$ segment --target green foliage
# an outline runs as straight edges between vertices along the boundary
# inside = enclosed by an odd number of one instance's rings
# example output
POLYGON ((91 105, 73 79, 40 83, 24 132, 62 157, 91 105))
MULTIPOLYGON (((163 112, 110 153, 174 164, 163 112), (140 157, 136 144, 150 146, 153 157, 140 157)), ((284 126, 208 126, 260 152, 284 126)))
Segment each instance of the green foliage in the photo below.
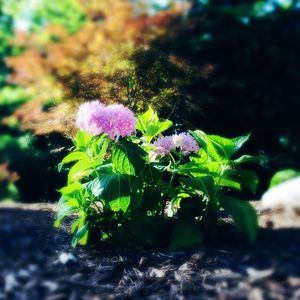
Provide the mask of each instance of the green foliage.
POLYGON ((11 54, 12 48, 10 44, 10 41, 13 35, 13 28, 12 23, 13 21, 11 17, 4 12, 2 0, 0 2, 0 88, 2 88, 5 82, 8 78, 9 70, 5 63, 5 57, 11 54))
POLYGON ((244 201, 231 197, 226 196, 222 198, 221 197, 220 202, 221 206, 232 216, 234 222, 241 232, 247 235, 251 243, 255 243, 258 225, 256 211, 248 202, 244 201))
POLYGON ((138 116, 137 121, 137 129, 141 132, 145 138, 147 142, 151 142, 152 139, 156 136, 170 128, 173 124, 171 120, 160 121, 156 112, 155 113, 151 107, 149 107, 149 109, 144 113, 138 116))
POLYGON ((0 89, 0 111, 1 109, 0 117, 8 116, 10 114, 21 104, 24 103, 30 99, 31 99, 32 95, 22 87, 12 86, 8 85, 0 89))
POLYGON ((290 179, 300 176, 300 172, 293 169, 287 169, 283 170, 276 172, 273 176, 270 181, 270 185, 269 187, 271 188, 290 179))
POLYGON ((4 8, 7 14, 11 16, 16 20, 21 21, 26 24, 27 28, 25 29, 32 31, 36 31, 40 30, 47 25, 50 24, 60 25, 66 29, 71 33, 75 32, 81 27, 85 20, 85 17, 80 6, 79 2, 75 0, 66 0, 62 1, 58 0, 43 0, 33 1, 24 0, 18 1, 14 0, 10 0, 5 2, 4 8))
POLYGON ((219 210, 224 210, 230 215, 240 231, 248 237, 249 242, 255 242, 257 227, 256 212, 249 203, 231 196, 233 191, 239 192, 245 189, 255 193, 258 182, 257 176, 252 172, 241 168, 243 164, 253 161, 253 156, 239 156, 238 153, 245 142, 249 139, 249 135, 230 139, 214 135, 208 135, 199 130, 190 132, 201 147, 198 153, 184 155, 177 148, 165 156, 153 155, 156 148, 151 142, 172 126, 170 120, 160 121, 156 113, 150 108, 147 112, 137 116, 137 134, 128 137, 112 140, 104 133, 99 136, 90 136, 84 132, 78 132, 74 141, 74 149, 62 161, 59 169, 68 169, 68 184, 60 190, 61 196, 56 224, 58 227, 66 216, 73 215, 72 233, 75 234, 71 245, 94 243, 108 239, 117 245, 135 243, 151 246, 167 246, 171 250, 193 246, 203 243, 207 237, 214 235, 221 219, 219 210))

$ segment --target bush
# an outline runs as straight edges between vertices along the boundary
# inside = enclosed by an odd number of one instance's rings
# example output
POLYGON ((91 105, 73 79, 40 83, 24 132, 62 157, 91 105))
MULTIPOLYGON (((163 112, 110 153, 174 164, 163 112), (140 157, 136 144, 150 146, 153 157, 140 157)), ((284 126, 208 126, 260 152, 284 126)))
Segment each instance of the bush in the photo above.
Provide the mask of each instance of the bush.
POLYGON ((74 150, 61 161, 60 169, 70 165, 67 185, 60 190, 61 196, 57 218, 55 225, 59 226, 65 217, 75 214, 75 219, 70 227, 74 236, 72 242, 73 246, 108 240, 119 245, 125 245, 137 243, 152 246, 168 246, 172 251, 178 248, 194 246, 215 235, 218 224, 222 221, 219 211, 224 210, 230 215, 237 226, 248 238, 251 243, 255 241, 257 226, 256 212, 248 202, 239 199, 235 196, 244 189, 255 193, 259 178, 252 171, 242 169, 243 164, 255 161, 254 157, 248 155, 238 156, 237 152, 249 138, 249 135, 230 139, 214 135, 208 135, 199 130, 165 136, 161 133, 171 130, 172 122, 168 120, 161 121, 151 108, 146 112, 136 117, 136 134, 133 113, 122 105, 112 105, 105 107, 96 100, 81 106, 78 114, 77 123, 80 128, 86 130, 78 132, 74 141, 74 150))
POLYGON ((8 168, 8 164, 0 164, 0 201, 3 200, 13 200, 15 201, 19 199, 19 192, 15 184, 15 183, 19 178, 18 179, 18 174, 15 172, 10 172, 8 168))

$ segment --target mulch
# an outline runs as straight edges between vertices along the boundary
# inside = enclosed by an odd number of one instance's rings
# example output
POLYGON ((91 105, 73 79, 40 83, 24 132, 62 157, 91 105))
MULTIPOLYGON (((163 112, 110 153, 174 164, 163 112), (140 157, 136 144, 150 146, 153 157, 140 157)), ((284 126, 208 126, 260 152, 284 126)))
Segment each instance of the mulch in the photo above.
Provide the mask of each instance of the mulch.
POLYGON ((269 299, 300 299, 300 227, 297 222, 295 226, 274 226, 270 229, 271 221, 276 225, 276 220, 282 222, 283 218, 280 214, 271 216, 272 221, 262 216, 258 241, 254 246, 250 246, 241 240, 239 235, 231 229, 223 231, 222 238, 213 244, 203 246, 187 251, 169 252, 165 250, 137 248, 125 249, 116 249, 105 246, 97 249, 79 247, 74 249, 70 245, 70 236, 66 227, 54 230, 53 225, 55 206, 41 204, 27 205, 0 206, 0 299, 35 300, 56 300, 67 299, 71 300, 126 299, 246 299, 254 300, 269 299))

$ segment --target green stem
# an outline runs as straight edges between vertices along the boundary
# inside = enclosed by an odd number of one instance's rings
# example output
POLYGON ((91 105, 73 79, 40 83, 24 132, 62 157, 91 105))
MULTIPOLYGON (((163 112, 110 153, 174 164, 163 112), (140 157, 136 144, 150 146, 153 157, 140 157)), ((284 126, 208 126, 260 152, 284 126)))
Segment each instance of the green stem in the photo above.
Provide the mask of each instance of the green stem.
POLYGON ((167 189, 165 193, 166 197, 163 202, 163 204, 161 214, 163 217, 165 209, 167 201, 167 197, 169 192, 171 188, 175 177, 175 173, 173 173, 169 182, 167 189))
MULTIPOLYGON (((170 190, 173 184, 175 177, 176 173, 174 172, 172 172, 172 175, 167 188, 165 193, 166 197, 163 202, 163 204, 161 214, 163 216, 165 209, 167 201, 167 198, 170 190)), ((179 158, 178 162, 176 162, 174 158, 170 152, 170 156, 173 162, 173 167, 172 164, 170 166, 172 171, 172 168, 177 168, 177 167, 180 163, 182 159, 182 157, 179 158)))

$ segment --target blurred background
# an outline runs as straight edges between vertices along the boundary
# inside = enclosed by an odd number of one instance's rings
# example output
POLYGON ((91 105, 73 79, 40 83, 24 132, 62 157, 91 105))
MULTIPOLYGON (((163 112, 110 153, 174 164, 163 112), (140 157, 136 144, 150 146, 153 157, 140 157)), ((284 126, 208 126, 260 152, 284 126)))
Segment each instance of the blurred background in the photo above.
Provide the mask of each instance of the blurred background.
POLYGON ((280 169, 300 169, 300 124, 300 1, 292 0, 185 0, 178 1, 158 0, 0 0, 0 199, 26 202, 55 201, 58 197, 56 190, 64 185, 65 175, 57 171, 58 163, 72 145, 70 139, 75 132, 74 120, 77 107, 82 102, 93 99, 100 99, 105 103, 119 102, 129 106, 137 112, 142 111, 150 104, 163 116, 173 120, 178 130, 189 128, 200 128, 206 132, 231 137, 251 132, 252 136, 247 151, 261 157, 261 164, 255 167, 261 178, 260 193, 266 189, 273 174, 280 169))

